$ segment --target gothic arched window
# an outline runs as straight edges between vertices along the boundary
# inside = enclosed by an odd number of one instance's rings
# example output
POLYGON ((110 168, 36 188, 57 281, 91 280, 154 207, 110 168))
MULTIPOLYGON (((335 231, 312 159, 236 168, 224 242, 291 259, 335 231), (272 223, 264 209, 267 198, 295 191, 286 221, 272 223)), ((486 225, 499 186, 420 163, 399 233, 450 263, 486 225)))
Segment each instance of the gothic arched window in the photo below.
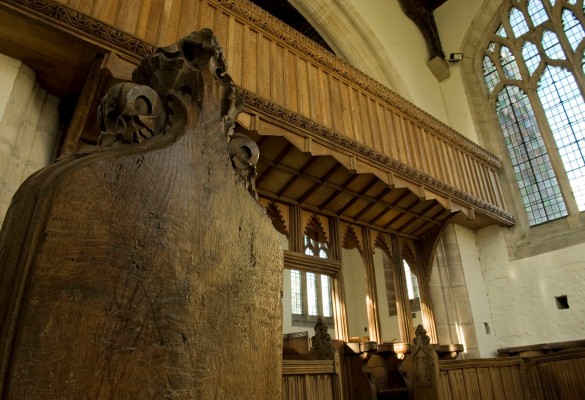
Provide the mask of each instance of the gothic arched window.
POLYGON ((483 71, 491 102, 496 104, 496 110, 528 219, 529 224, 533 226, 567 216, 571 212, 585 211, 585 76, 585 35, 583 2, 575 0, 508 0, 502 13, 500 24, 492 35, 483 57, 483 71))

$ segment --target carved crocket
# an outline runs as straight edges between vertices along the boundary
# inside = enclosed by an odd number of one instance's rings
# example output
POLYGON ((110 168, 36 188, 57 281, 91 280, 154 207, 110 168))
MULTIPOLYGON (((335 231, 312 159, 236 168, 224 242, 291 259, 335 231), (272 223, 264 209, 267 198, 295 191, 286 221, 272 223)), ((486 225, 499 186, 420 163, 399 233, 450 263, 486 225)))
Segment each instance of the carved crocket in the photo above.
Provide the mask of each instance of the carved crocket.
POLYGON ((253 183, 258 152, 251 139, 233 136, 233 126, 242 103, 226 70, 225 58, 213 33, 207 29, 192 34, 144 59, 133 74, 133 82, 112 87, 103 101, 100 112, 101 149, 56 162, 28 179, 15 195, 0 236, 0 391, 4 399, 106 398, 119 399, 280 399, 280 296, 282 256, 277 237, 261 206, 255 201, 253 183))

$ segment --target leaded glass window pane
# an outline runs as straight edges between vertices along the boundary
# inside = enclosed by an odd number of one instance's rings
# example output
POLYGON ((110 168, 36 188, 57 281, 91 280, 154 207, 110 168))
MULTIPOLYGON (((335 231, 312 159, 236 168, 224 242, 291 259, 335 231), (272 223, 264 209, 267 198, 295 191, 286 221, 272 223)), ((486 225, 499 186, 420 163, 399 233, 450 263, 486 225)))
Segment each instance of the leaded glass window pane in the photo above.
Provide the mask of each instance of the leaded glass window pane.
POLYGON ((574 52, 575 51, 580 42, 585 38, 585 32, 582 27, 580 23, 571 11, 567 9, 563 9, 562 18, 563 26, 566 36, 574 52))
POLYGON ((516 37, 519 37, 528 31, 529 29, 524 16, 521 11, 516 8, 512 8, 510 12, 510 16, 509 18, 512 29, 516 37))
POLYGON ((535 27, 548 20, 548 16, 542 3, 541 0, 530 0, 528 3, 528 12, 532 20, 532 22, 535 27))
POLYGON ((323 307, 322 313, 324 317, 332 317, 333 313, 331 293, 331 277, 327 275, 321 275, 321 292, 323 307))
POLYGON ((530 73, 533 74, 540 63, 541 59, 540 55, 537 48, 534 44, 530 42, 526 42, 522 48, 522 55, 524 59, 526 65, 530 73))
POLYGON ((545 71, 539 83, 538 93, 548 120, 573 191, 579 210, 585 212, 585 105, 574 77, 570 72, 557 67, 548 66, 545 71))
POLYGON ((503 25, 500 25, 500 26, 497 31, 496 34, 502 37, 507 37, 505 29, 503 25))
POLYGON ((489 90, 491 92, 495 86, 499 83, 499 76, 497 72, 496 68, 491 60, 488 56, 485 56, 483 64, 484 74, 485 80, 489 90))
POLYGON ((506 46, 502 46, 500 50, 500 62, 502 67, 504 71, 505 76, 510 79, 516 79, 520 80, 521 78, 520 72, 514 56, 511 52, 506 46))
POLYGON ((303 313, 302 300, 303 295, 302 291, 301 276, 301 271, 297 270, 290 270, 291 286, 291 294, 292 314, 300 315, 303 313))
POLYGON ((317 277, 315 273, 306 272, 307 290, 308 315, 312 316, 316 316, 319 314, 318 311, 317 285, 317 277))
POLYGON ((556 177, 553 172, 549 157, 541 135, 529 100, 525 93, 515 86, 507 86, 502 89, 498 97, 497 113, 502 127, 507 148, 509 152, 521 195, 527 214, 530 225, 535 225, 567 215, 566 209, 556 177))
POLYGON ((557 35, 553 32, 547 30, 543 32, 542 43, 544 49, 547 56, 552 59, 565 59, 565 56, 559 41, 557 35))

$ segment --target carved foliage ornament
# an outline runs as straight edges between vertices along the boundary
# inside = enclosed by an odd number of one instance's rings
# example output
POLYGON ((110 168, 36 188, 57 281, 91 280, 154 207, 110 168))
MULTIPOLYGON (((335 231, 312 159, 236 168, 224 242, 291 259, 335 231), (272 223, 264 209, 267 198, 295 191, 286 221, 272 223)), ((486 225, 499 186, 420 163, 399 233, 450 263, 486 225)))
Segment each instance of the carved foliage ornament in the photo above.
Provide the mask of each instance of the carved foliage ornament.
POLYGON ((142 143, 158 135, 169 135, 173 140, 184 133, 187 124, 195 125, 206 121, 188 121, 187 115, 194 115, 197 120, 204 96, 209 95, 217 96, 230 158, 237 178, 242 181, 254 198, 257 198, 254 184, 259 153, 257 144, 244 135, 234 133, 234 127, 237 116, 243 108, 243 97, 238 93, 231 77, 226 73, 227 65, 223 52, 216 38, 210 28, 192 33, 175 44, 159 49, 144 59, 134 71, 132 77, 133 82, 122 83, 112 86, 102 100, 98 113, 98 123, 101 133, 98 139, 98 145, 109 147, 123 144, 142 143), (203 73, 206 70, 214 76, 218 84, 215 94, 213 88, 204 88, 203 73))

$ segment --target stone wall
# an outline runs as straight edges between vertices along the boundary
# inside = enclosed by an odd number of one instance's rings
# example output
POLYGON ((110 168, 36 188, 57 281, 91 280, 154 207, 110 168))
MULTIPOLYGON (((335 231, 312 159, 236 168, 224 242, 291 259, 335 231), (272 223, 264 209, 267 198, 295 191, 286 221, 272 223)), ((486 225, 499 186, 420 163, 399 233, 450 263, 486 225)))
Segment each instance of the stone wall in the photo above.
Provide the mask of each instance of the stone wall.
POLYGON ((52 159, 59 127, 58 105, 59 99, 47 93, 36 81, 36 77, 33 70, 19 61, 0 54, 0 224, 3 220, 4 216, 14 194, 22 182, 34 172, 50 163, 52 159))
POLYGON ((462 358, 473 358, 490 355, 480 351, 478 343, 468 288, 469 283, 466 279, 466 273, 457 234, 457 227, 452 225, 447 227, 443 236, 437 247, 435 260, 431 276, 430 286, 438 340, 439 344, 463 344, 465 348, 462 358))

